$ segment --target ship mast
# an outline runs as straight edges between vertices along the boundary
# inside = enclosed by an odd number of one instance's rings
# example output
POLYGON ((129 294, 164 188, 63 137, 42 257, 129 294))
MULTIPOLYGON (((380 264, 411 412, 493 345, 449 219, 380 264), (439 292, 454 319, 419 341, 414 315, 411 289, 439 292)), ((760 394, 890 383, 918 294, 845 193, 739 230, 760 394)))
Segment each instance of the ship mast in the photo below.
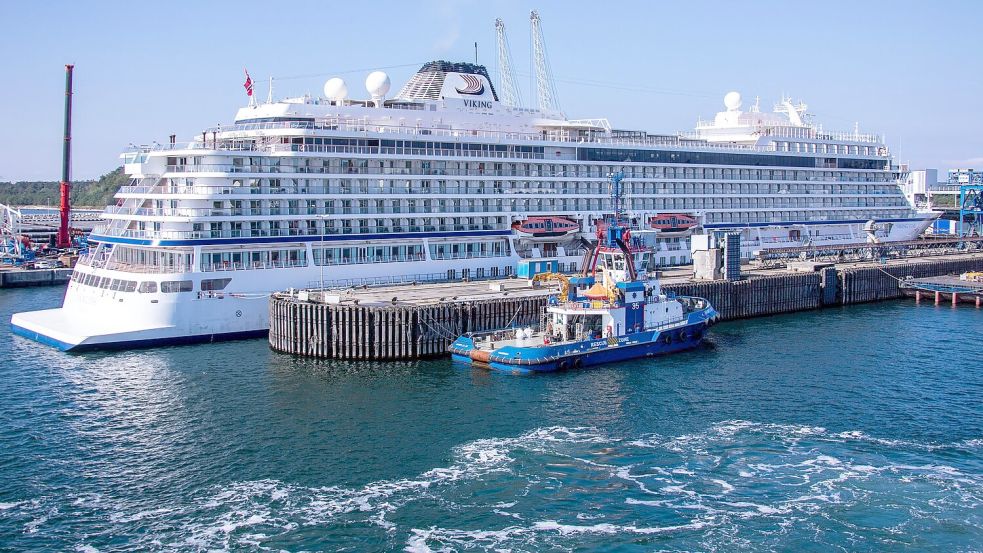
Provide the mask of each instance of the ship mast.
POLYGON ((503 95, 502 100, 503 104, 510 107, 520 107, 522 103, 518 87, 515 81, 512 58, 504 23, 501 19, 496 19, 495 23, 497 39, 497 51, 498 81, 501 86, 503 95))

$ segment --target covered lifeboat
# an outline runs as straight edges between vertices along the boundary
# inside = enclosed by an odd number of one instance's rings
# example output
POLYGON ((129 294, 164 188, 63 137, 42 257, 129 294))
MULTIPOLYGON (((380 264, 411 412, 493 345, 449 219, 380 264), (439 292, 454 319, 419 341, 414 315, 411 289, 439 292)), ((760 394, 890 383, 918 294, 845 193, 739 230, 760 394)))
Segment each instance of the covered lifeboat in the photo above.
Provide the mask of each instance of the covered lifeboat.
POLYGON ((536 240, 553 240, 575 234, 580 231, 580 227, 579 223, 563 217, 553 216, 535 216, 513 223, 512 228, 520 238, 536 240))

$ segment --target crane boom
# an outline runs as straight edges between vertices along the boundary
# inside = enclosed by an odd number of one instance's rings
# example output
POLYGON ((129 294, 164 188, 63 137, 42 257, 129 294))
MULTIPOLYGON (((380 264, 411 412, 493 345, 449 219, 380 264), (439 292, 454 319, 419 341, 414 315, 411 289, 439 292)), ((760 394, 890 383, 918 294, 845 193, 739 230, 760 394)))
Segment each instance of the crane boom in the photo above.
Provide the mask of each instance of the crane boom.
POLYGON ((540 17, 537 11, 533 10, 530 15, 531 36, 537 86, 537 100, 539 109, 546 111, 560 111, 551 69, 548 61, 545 44, 543 37, 540 17))
POLYGON ((510 107, 521 107, 522 102, 519 89, 516 83, 513 71, 513 62, 504 23, 501 19, 496 19, 495 23, 497 39, 497 52, 498 80, 502 90, 502 103, 510 107))

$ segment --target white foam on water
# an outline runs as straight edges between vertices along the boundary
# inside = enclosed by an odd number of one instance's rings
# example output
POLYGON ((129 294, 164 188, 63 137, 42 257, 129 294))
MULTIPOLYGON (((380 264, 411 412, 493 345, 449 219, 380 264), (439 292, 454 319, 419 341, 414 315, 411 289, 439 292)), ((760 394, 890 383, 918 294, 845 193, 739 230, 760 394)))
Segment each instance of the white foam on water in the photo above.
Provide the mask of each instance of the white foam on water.
POLYGON ((689 530, 699 530, 707 525, 703 522, 694 522, 689 524, 659 527, 640 527, 629 525, 618 525, 607 523, 601 523, 593 525, 578 525, 562 524, 552 520, 535 522, 532 529, 544 531, 556 531, 563 535, 581 534, 656 534, 689 530))
POLYGON ((727 494, 734 491, 735 487, 727 482, 721 479, 712 479, 712 482, 716 483, 721 487, 724 494, 727 494))
POLYGON ((143 511, 117 518, 117 522, 178 518, 177 527, 160 530, 175 539, 174 549, 233 549, 258 547, 264 538, 274 540, 301 527, 374 527, 384 539, 403 540, 407 551, 564 549, 583 535, 639 535, 712 529, 714 550, 738 549, 749 532, 787 534, 790 520, 813 520, 816 515, 843 523, 850 506, 868 506, 871 495, 909 478, 947 492, 948 504, 933 505, 925 494, 914 499, 925 513, 912 515, 926 520, 942 512, 979 505, 983 498, 983 479, 941 463, 890 464, 886 455, 855 444, 871 440, 859 431, 832 434, 822 427, 754 423, 749 421, 725 421, 698 432, 667 439, 652 435, 627 440, 605 436, 592 428, 542 427, 514 437, 478 439, 453 448, 450 462, 408 478, 375 481, 358 487, 303 487, 274 480, 238 482, 195 499, 191 505, 163 507, 175 512, 143 511), (397 513, 410 513, 419 502, 434 502, 455 517, 459 512, 469 521, 477 508, 496 515, 490 519, 509 526, 499 529, 399 527, 397 513), (565 476, 543 473, 550 462, 573 470, 578 488, 599 510, 576 514, 576 524, 562 521, 568 514, 553 514, 549 503, 553 488, 566 485, 565 476), (519 484, 514 496, 491 495, 484 505, 474 487, 488 484, 499 494, 502 480, 519 484), (625 508, 632 505, 646 525, 606 519, 604 513, 625 508), (651 523, 651 515, 673 514, 665 527, 651 523), (762 522, 750 530, 740 522, 749 518, 762 522), (760 488, 762 495, 747 496, 744 492, 760 488), (600 446, 610 459, 595 456, 600 446), (526 522, 531 516, 545 520, 526 522))
POLYGON ((512 513, 501 509, 493 509, 492 512, 501 516, 512 518, 519 520, 521 520, 524 518, 520 514, 516 513, 512 513))
POLYGON ((546 542, 539 538, 550 536, 575 538, 581 535, 649 535, 702 530, 707 524, 701 521, 681 525, 663 526, 643 526, 600 523, 589 525, 567 524, 552 520, 537 521, 530 526, 512 526, 497 530, 463 530, 432 527, 428 529, 412 529, 403 551, 414 553, 456 551, 463 549, 489 549, 497 551, 527 550, 531 547, 550 550, 566 548, 546 542))
MULTIPOLYGON (((363 521, 381 527, 388 533, 398 531, 397 527, 386 516, 412 502, 430 498, 439 499, 445 487, 482 479, 492 474, 510 474, 512 461, 511 452, 523 449, 532 451, 553 453, 556 448, 573 444, 598 443, 608 440, 590 428, 548 427, 533 430, 517 437, 480 439, 453 448, 453 461, 450 465, 427 470, 415 478, 377 481, 358 488, 329 487, 321 488, 299 487, 273 480, 234 483, 210 496, 199 499, 197 508, 213 511, 211 523, 206 517, 196 516, 197 521, 186 525, 194 545, 205 548, 225 548, 242 542, 241 529, 259 525, 281 532, 288 532, 300 525, 327 525, 363 521)), ((500 502, 508 508, 515 506, 515 502, 500 502)), ((504 515, 514 518, 517 514, 501 511, 504 515)))
POLYGON ((789 512, 789 508, 778 508, 746 501, 742 501, 740 502, 722 502, 723 505, 740 508, 750 508, 756 510, 758 513, 766 515, 781 514, 789 512))
POLYGON ((110 516, 110 521, 116 523, 127 523, 139 521, 147 518, 156 517, 174 512, 174 509, 170 508, 160 508, 158 509, 140 511, 131 515, 119 512, 113 513, 110 516))
POLYGON ((25 502, 0 502, 0 511, 10 510, 20 505, 25 502))
POLYGON ((99 549, 93 546, 84 544, 79 544, 75 546, 75 551, 82 553, 99 553, 99 549))
POLYGON ((661 488, 662 492, 670 494, 681 494, 692 497, 699 495, 694 491, 685 489, 685 484, 683 485, 677 485, 665 486, 661 488))

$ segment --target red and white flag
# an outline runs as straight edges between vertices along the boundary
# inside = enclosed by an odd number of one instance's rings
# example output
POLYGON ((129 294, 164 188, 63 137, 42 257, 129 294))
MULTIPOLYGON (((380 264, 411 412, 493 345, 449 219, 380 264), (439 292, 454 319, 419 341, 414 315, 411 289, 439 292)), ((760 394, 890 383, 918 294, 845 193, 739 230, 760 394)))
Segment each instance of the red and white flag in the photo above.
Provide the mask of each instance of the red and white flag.
POLYGON ((247 70, 244 69, 246 79, 243 85, 246 91, 247 96, 253 96, 253 83, 249 75, 247 70))

